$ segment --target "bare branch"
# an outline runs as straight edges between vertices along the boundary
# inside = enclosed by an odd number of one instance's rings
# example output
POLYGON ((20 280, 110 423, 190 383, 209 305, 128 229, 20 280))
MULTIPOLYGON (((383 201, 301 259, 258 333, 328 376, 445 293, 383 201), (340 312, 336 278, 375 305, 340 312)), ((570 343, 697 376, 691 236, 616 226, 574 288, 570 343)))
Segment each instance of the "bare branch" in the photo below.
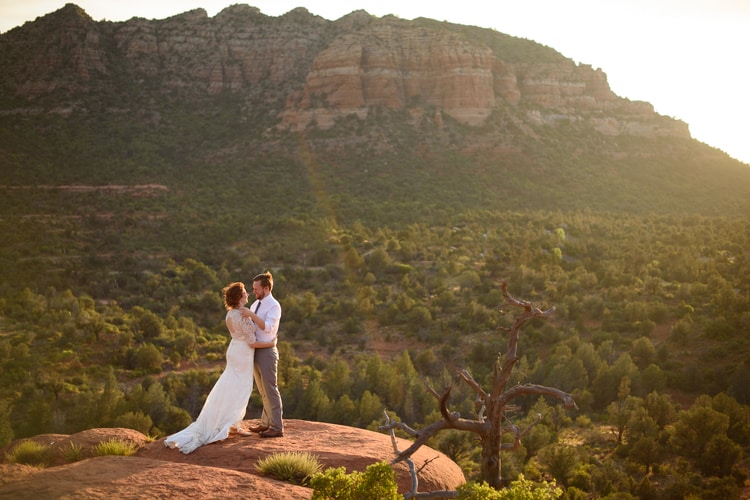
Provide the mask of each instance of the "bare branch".
POLYGON ((501 443, 501 449, 505 451, 514 450, 521 446, 521 434, 520 430, 516 425, 509 421, 509 426, 505 429, 509 429, 514 435, 514 441, 511 443, 501 443))
MULTIPOLYGON (((418 477, 413 460, 410 458, 403 459, 407 462, 408 467, 410 471, 411 483, 412 487, 408 497, 413 497, 417 493, 418 487, 418 477)), ((400 455, 401 454, 396 437, 395 432, 392 427, 390 430, 391 441, 396 455, 400 455)), ((390 422, 390 418, 386 411, 384 410, 386 421, 387 426, 390 422)))
POLYGON ((486 418, 484 414, 486 410, 486 405, 482 404, 480 409, 477 414, 477 420, 480 422, 484 423, 486 422, 486 418))
POLYGON ((439 459, 440 457, 436 455, 436 456, 431 459, 425 461, 425 462, 417 471, 417 473, 421 472, 423 469, 433 461, 439 459))
POLYGON ((525 308, 525 314, 520 315, 520 318, 524 318, 527 314, 530 317, 542 316, 542 317, 550 315, 556 310, 553 306, 545 311, 543 311, 537 308, 530 302, 513 298, 507 290, 507 282, 503 281, 501 284, 501 289, 504 297, 507 303, 514 306, 525 308))
MULTIPOLYGON (((399 453, 397 457, 390 462, 394 464, 406 459, 419 449, 423 445, 434 435, 441 430, 451 427, 449 422, 442 420, 433 423, 426 427, 417 435, 415 440, 409 448, 399 453)), ((385 427, 397 426, 397 422, 385 427)))
POLYGON ((556 308, 552 307, 544 311, 536 307, 530 302, 517 299, 511 296, 507 289, 507 282, 503 281, 501 284, 501 289, 506 302, 510 305, 523 308, 524 312, 515 318, 513 326, 505 331, 509 332, 508 347, 502 366, 497 362, 493 374, 493 382, 492 399, 496 399, 505 389, 512 374, 515 364, 518 360, 517 349, 519 333, 522 326, 531 319, 537 317, 546 317, 554 313, 556 308))
POLYGON ((537 413, 537 415, 536 419, 527 426, 527 428, 522 431, 520 437, 522 438, 530 432, 530 430, 534 427, 540 422, 542 421, 542 415, 541 413, 537 413))
POLYGON ((499 397, 498 404, 504 406, 514 399, 523 395, 531 395, 529 394, 550 396, 561 400, 566 408, 578 409, 573 397, 561 390, 554 388, 533 384, 516 385, 509 389, 499 397))
POLYGON ((478 394, 479 398, 485 401, 489 398, 489 394, 485 391, 466 369, 461 370, 457 374, 478 394))
POLYGON ((386 430, 391 431, 394 429, 399 429, 414 437, 417 437, 422 433, 410 427, 406 424, 402 422, 395 422, 395 421, 379 427, 380 430, 386 430))
POLYGON ((457 413, 451 413, 447 407, 448 401, 452 387, 448 387, 445 391, 441 397, 439 402, 439 406, 440 412, 444 419, 448 422, 452 424, 452 422, 461 416, 457 413))
POLYGON ((431 385, 429 379, 425 377, 424 380, 425 385, 427 389, 436 399, 440 400, 441 396, 431 385))
POLYGON ((415 472, 411 456, 441 430, 450 429, 476 433, 482 444, 482 476, 494 489, 500 489, 508 485, 501 477, 501 451, 515 449, 522 445, 522 440, 542 419, 542 414, 537 414, 536 418, 522 430, 507 417, 515 410, 512 401, 520 396, 539 395, 552 397, 561 401, 566 408, 578 408, 572 396, 559 389, 533 384, 519 385, 506 389, 519 358, 518 345, 521 327, 532 318, 545 318, 554 313, 555 307, 543 310, 524 300, 519 300, 511 296, 507 288, 507 283, 503 281, 501 287, 503 296, 508 305, 521 308, 522 312, 514 318, 511 326, 499 329, 508 333, 507 349, 503 357, 499 352, 493 368, 490 391, 484 390, 467 369, 458 371, 453 383, 440 393, 431 387, 429 380, 424 380, 428 390, 438 401, 442 419, 417 431, 400 422, 391 422, 387 417, 387 424, 379 428, 389 430, 394 441, 394 450, 397 455, 391 462, 392 466, 401 461, 407 461, 412 475, 413 486, 411 492, 403 496, 408 499, 456 498, 458 491, 445 491, 418 493, 416 476, 429 462, 415 472), (449 411, 449 402, 453 386, 459 377, 476 393, 475 406, 477 420, 461 418, 460 413, 449 411), (405 451, 399 451, 395 439, 395 429, 402 429, 415 439, 405 451), (513 434, 512 443, 502 439, 505 434, 513 434))
POLYGON ((405 500, 413 498, 416 499, 433 499, 452 498, 456 498, 459 493, 457 490, 444 490, 440 491, 428 492, 423 492, 417 493, 413 495, 407 494, 403 495, 405 500))
POLYGON ((509 426, 510 430, 514 433, 514 441, 511 443, 504 443, 500 446, 502 450, 507 451, 514 450, 520 447, 522 443, 522 438, 534 427, 542 420, 542 414, 538 412, 536 419, 532 422, 522 431, 516 425, 509 421, 509 426))

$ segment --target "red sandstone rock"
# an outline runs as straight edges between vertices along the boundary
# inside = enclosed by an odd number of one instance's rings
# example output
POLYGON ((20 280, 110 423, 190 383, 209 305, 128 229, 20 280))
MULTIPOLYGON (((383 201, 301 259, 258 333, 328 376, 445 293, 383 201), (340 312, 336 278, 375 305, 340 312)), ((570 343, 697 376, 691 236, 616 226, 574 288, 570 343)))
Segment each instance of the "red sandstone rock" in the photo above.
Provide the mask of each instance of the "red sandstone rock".
MULTIPOLYGON (((237 495, 256 498, 310 498, 313 490, 265 477, 254 468, 258 460, 274 453, 293 451, 305 451, 317 455, 324 468, 344 466, 348 472, 365 470, 368 465, 381 461, 390 461, 394 456, 390 435, 339 425, 298 420, 286 420, 284 438, 262 439, 257 435, 246 437, 234 436, 224 441, 207 445, 188 455, 164 446, 162 440, 150 442, 147 437, 136 431, 128 429, 93 429, 72 435, 44 435, 33 437, 35 441, 49 445, 57 457, 49 467, 42 469, 16 464, 0 464, 0 498, 32 498, 39 500, 46 498, 194 498, 211 499, 237 495), (133 442, 139 449, 135 456, 127 457, 117 456, 91 457, 91 448, 99 442, 115 439, 133 442), (82 448, 84 460, 66 464, 56 449, 68 446, 71 441, 82 448)), ((465 479, 458 465, 436 450, 423 446, 413 457, 419 476, 419 491, 451 490, 464 483, 465 479)), ((406 464, 396 464, 399 492, 405 493, 412 487, 406 464)), ((402 451, 410 444, 407 440, 399 439, 399 447, 402 451)), ((2 458, 15 443, 2 450, 2 458)))
MULTIPOLYGON (((330 22, 299 8, 279 17, 264 16, 256 7, 232 5, 211 19, 202 8, 163 20, 132 19, 121 23, 96 22, 72 3, 57 11, 0 38, 7 70, 2 82, 10 94, 31 99, 61 91, 69 95, 99 91, 126 91, 134 85, 147 85, 166 95, 199 98, 224 92, 245 94, 254 107, 270 105, 269 116, 277 117, 280 130, 303 130, 313 123, 321 129, 330 128, 337 119, 353 115, 364 118, 378 108, 407 109, 412 115, 433 114, 441 121, 445 115, 467 125, 481 125, 494 113, 523 105, 529 116, 519 115, 527 124, 555 126, 560 120, 586 122, 602 133, 613 135, 670 136, 690 138, 686 123, 657 115, 650 104, 622 99, 612 92, 602 71, 564 58, 518 62, 518 58, 460 30, 388 17, 378 18, 360 10, 330 22)), ((27 108, 12 113, 38 112, 27 108)))

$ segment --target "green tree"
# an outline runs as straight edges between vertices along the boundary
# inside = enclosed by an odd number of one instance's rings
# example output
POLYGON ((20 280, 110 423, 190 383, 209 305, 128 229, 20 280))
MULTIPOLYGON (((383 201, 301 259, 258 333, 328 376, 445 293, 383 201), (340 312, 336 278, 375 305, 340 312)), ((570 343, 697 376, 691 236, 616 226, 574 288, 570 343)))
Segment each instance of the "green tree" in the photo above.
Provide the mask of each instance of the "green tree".
POLYGON ((369 270, 375 274, 375 276, 379 276, 383 274, 391 264, 391 258, 386 250, 379 246, 366 256, 367 265, 369 270))
POLYGON ((540 450, 538 457, 539 461, 556 480, 565 487, 567 487, 580 461, 579 453, 574 447, 558 444, 552 444, 540 450))
POLYGON ((11 403, 7 400, 0 400, 0 447, 4 447, 12 442, 14 438, 14 435, 10 420, 11 413, 11 403))
POLYGON ((711 437, 706 444, 702 454, 697 457, 697 464, 699 468, 704 475, 723 477, 730 475, 735 465, 742 456, 742 448, 725 435, 720 434, 711 437))
POLYGON ((87 410, 91 418, 88 427, 107 427, 112 425, 113 419, 120 413, 124 400, 124 393, 120 388, 113 367, 108 367, 106 378, 101 391, 95 399, 93 407, 89 407, 87 410))
POLYGON ((331 412, 331 401, 323 389, 319 379, 311 380, 304 392, 303 397, 298 408, 303 410, 304 414, 303 418, 313 420, 324 420, 331 412))
POLYGON ((750 418, 748 418, 748 413, 749 409, 746 405, 742 405, 733 398, 725 393, 718 393, 712 400, 711 405, 713 409, 728 416, 729 418, 729 427, 727 430, 727 436, 734 442, 743 446, 750 445, 750 418))
POLYGON ((344 395, 348 395, 350 390, 351 385, 350 368, 348 363, 339 356, 334 356, 327 364, 325 369, 322 374, 323 378, 323 385, 326 395, 335 401, 344 395))
POLYGON ((365 390, 359 402, 359 421, 361 425, 367 425, 372 422, 382 420, 383 414, 385 407, 379 397, 367 390, 365 390))
POLYGON ((696 458, 703 455, 709 442, 714 436, 725 435, 729 425, 729 417, 703 405, 699 398, 689 410, 680 412, 677 420, 674 424, 674 429, 671 438, 672 443, 678 451, 687 456, 696 458))
POLYGON ((137 307, 134 312, 136 318, 132 329, 145 340, 154 339, 161 336, 166 331, 162 320, 153 312, 137 307))
POLYGON ((645 337, 640 337, 633 342, 631 352, 635 363, 641 371, 651 364, 656 360, 656 350, 651 340, 645 337))
POLYGON ((346 252, 344 256, 344 266, 347 271, 356 275, 360 273, 360 271, 364 264, 364 259, 354 247, 349 247, 346 252))
POLYGON ((622 444, 623 440, 623 436, 639 403, 639 399, 629 395, 629 379, 625 376, 621 381, 620 388, 618 392, 618 399, 607 406, 607 410, 609 417, 609 422, 612 426, 618 444, 622 444))
POLYGON ((627 442, 632 443, 644 437, 657 437, 659 433, 659 428, 657 424, 649 414, 647 409, 643 407, 641 401, 636 401, 628 423, 625 435, 627 442))
POLYGON ((662 455, 662 450, 655 437, 649 436, 645 436, 636 439, 629 447, 628 457, 633 461, 644 466, 647 475, 650 471, 652 466, 658 462, 659 462, 662 455))
POLYGON ((116 427, 122 427, 136 430, 146 435, 150 434, 153 427, 153 423, 152 418, 140 411, 134 412, 127 412, 114 418, 112 425, 116 427))
POLYGON ((677 419, 679 405, 672 400, 668 394, 662 394, 655 392, 650 392, 645 398, 642 404, 658 427, 661 431, 662 430, 677 419))
POLYGON ((349 425, 358 420, 358 408, 356 403, 346 394, 337 399, 330 409, 330 414, 324 420, 331 422, 345 425, 349 425))
POLYGON ((134 353, 134 367, 137 369, 143 370, 150 373, 157 373, 161 372, 162 367, 164 360, 162 353, 154 344, 146 343, 137 348, 134 353))
POLYGON ((659 392, 664 390, 667 384, 666 376, 662 370, 658 365, 652 363, 642 371, 641 376, 639 394, 650 393, 655 391, 659 392))

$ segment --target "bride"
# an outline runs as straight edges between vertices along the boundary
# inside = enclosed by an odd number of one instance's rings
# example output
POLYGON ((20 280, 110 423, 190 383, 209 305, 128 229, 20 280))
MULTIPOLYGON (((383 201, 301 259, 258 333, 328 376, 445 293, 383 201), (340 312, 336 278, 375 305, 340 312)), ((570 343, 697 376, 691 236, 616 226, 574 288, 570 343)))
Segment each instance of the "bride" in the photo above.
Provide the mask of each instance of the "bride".
POLYGON ((248 294, 243 283, 235 281, 223 289, 224 305, 227 310, 226 323, 231 339, 226 355, 226 367, 209 394, 197 419, 183 430, 167 437, 164 442, 167 447, 178 449, 185 454, 189 454, 202 445, 225 439, 232 433, 243 435, 251 435, 245 431, 241 427, 253 386, 253 369, 254 347, 267 347, 265 342, 255 342, 255 325, 252 320, 252 313, 245 306, 248 301, 248 294))

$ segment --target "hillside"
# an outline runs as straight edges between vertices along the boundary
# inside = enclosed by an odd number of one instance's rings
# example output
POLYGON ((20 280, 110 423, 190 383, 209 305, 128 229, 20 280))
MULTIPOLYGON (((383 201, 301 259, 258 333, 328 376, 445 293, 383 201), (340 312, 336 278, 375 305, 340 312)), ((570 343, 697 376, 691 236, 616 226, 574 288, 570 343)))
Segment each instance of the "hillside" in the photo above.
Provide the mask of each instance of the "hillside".
MULTIPOLYGON (((210 18, 201 8, 167 19, 96 22, 76 5, 71 5, 0 35, 0 392, 0 444, 39 434, 71 434, 98 427, 128 427, 156 437, 177 430, 197 414, 222 365, 227 340, 219 291, 225 284, 272 269, 282 310, 280 378, 285 417, 376 429, 386 410, 415 428, 441 418, 423 380, 449 387, 457 369, 469 369, 479 384, 486 383, 513 319, 497 287, 505 279, 513 296, 556 311, 549 319, 530 322, 521 335, 516 381, 553 386, 572 394, 580 410, 567 412, 543 401, 522 400, 508 418, 529 423, 538 412, 545 417, 517 450, 502 455, 503 475, 546 479, 587 492, 630 492, 652 486, 671 499, 717 491, 736 499, 747 479, 750 428, 743 418, 750 403, 750 167, 690 138, 688 124, 655 113, 650 103, 629 101, 611 92, 604 70, 573 62, 549 47, 489 30, 424 19, 410 21, 358 11, 331 22, 300 9, 272 18, 247 5, 235 5, 210 18), (576 465, 573 471, 554 468, 562 462, 576 465)), ((429 444, 459 464, 469 481, 479 475, 476 442, 459 434, 443 436, 429 444)), ((449 406, 467 417, 478 411, 467 388, 455 389, 449 406)), ((257 416, 259 400, 252 397, 247 416, 257 416)))
MULTIPOLYGON (((82 9, 72 4, 0 36, 0 184, 3 233, 17 235, 3 245, 4 270, 16 267, 20 258, 55 262, 88 257, 196 257, 241 243, 243 235, 308 225, 306 240, 328 239, 315 224, 405 227, 413 223, 443 225, 471 210, 581 210, 642 215, 747 215, 750 201, 750 168, 690 138, 687 124, 656 114, 649 103, 628 101, 611 93, 603 71, 574 63, 551 48, 489 30, 419 19, 376 18, 360 10, 333 22, 298 9, 274 19, 247 5, 233 5, 211 19, 200 9, 164 20, 133 19, 122 23, 94 22, 82 9), (266 201, 262 217, 248 207, 260 185, 266 201), (43 228, 45 245, 25 233, 43 228)), ((28 280, 42 267, 20 276, 28 280)))
POLYGON ((301 207, 278 207, 278 211, 310 211, 326 217, 328 209, 347 222, 374 217, 367 212, 386 201, 423 217, 446 206, 462 209, 587 209, 641 213, 737 214, 747 209, 749 168, 690 138, 687 124, 656 114, 650 104, 623 99, 610 92, 604 71, 575 63, 548 47, 488 30, 426 20, 404 21, 393 17, 377 18, 361 10, 331 22, 299 9, 274 19, 247 5, 233 5, 211 19, 200 9, 164 20, 133 19, 123 23, 95 22, 77 6, 71 5, 0 36, 3 185, 52 184, 165 184, 175 190, 188 190, 208 181, 214 189, 249 188, 251 179, 274 179, 274 199, 291 191, 301 207))

